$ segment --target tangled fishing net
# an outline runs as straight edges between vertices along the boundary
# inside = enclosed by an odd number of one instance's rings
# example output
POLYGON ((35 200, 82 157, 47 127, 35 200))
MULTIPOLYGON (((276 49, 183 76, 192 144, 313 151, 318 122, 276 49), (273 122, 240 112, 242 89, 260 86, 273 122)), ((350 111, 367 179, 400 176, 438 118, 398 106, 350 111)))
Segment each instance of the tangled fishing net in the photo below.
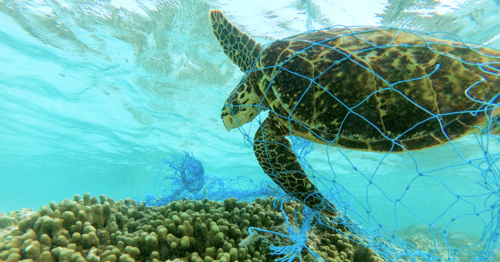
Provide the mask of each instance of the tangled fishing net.
MULTIPOLYGON (((295 81, 309 83, 295 94, 300 98, 294 108, 309 98, 307 92, 312 84, 324 90, 339 104, 335 110, 346 112, 345 120, 350 115, 355 115, 384 135, 391 148, 387 153, 362 152, 343 149, 341 142, 335 138, 328 141, 328 145, 317 148, 309 141, 290 135, 291 148, 309 177, 327 199, 335 205, 342 215, 334 219, 335 223, 344 225, 358 237, 359 244, 372 248, 386 261, 500 261, 500 170, 497 165, 500 155, 499 119, 498 114, 500 98, 500 57, 489 49, 464 45, 458 38, 448 42, 433 41, 431 35, 397 29, 394 37, 382 41, 370 38, 370 29, 341 28, 342 35, 326 39, 302 39, 295 37, 293 41, 303 42, 302 48, 286 59, 271 67, 252 69, 246 73, 241 83, 253 72, 264 70, 273 70, 269 87, 279 74, 285 74, 295 81), (407 122, 408 129, 398 134, 385 135, 377 123, 372 123, 360 108, 373 96, 385 91, 404 97, 406 102, 415 106, 415 119, 397 119, 407 122), (451 61, 460 61, 462 68, 448 68, 444 60, 435 59, 421 75, 411 75, 411 70, 405 70, 405 62, 387 70, 401 70, 387 79, 383 76, 391 73, 371 69, 352 55, 364 52, 377 57, 386 50, 396 50, 391 55, 402 54, 412 48, 417 52, 432 52, 451 61), (427 145, 420 151, 409 151, 417 148, 403 143, 401 138, 406 134, 418 133, 451 117, 456 117, 461 114, 465 118, 484 117, 486 125, 475 127, 474 133, 459 141, 447 135, 450 130, 459 126, 445 126, 441 124, 439 138, 448 142, 446 151, 435 151, 426 154, 427 145), (343 103, 341 94, 330 93, 318 78, 329 70, 347 73, 343 66, 349 66, 358 72, 365 70, 374 76, 380 89, 370 94, 360 94, 359 103, 343 103), (454 110, 451 105, 444 113, 431 110, 412 99, 413 93, 424 81, 443 81, 461 85, 463 94, 457 94, 460 99, 458 109, 462 103, 471 103, 467 110, 454 110), (305 56, 304 52, 308 52, 316 47, 327 48, 340 58, 334 63, 324 67, 324 72, 314 77, 305 76, 288 68, 286 63, 296 57, 305 56), (466 75, 470 69, 484 77, 466 83, 456 82, 452 79, 437 78, 444 75, 441 70, 462 70, 466 75), (349 36, 351 41, 364 42, 367 47, 350 53, 342 51, 332 44, 337 38, 349 36), (397 37, 403 33, 417 35, 421 43, 407 43, 397 37), (308 157, 313 151, 316 156, 323 155, 323 161, 309 164, 308 157), (467 60, 466 53, 478 52, 480 60, 467 60), (484 93, 487 81, 490 89, 484 93)), ((162 199, 153 201, 154 196, 149 196, 148 204, 161 205, 176 199, 203 199, 224 200, 228 195, 235 196, 241 200, 272 196, 282 199, 285 193, 270 181, 255 182, 242 176, 234 179, 216 177, 205 174, 201 163, 187 153, 184 157, 174 156, 174 161, 163 161, 174 170, 174 175, 166 177, 174 193, 164 195, 162 199), (242 188, 243 184, 252 186, 242 188)), ((308 249, 306 233, 319 222, 323 223, 321 219, 312 219, 319 215, 312 211, 306 214, 298 231, 291 228, 288 219, 289 237, 295 245, 287 247, 271 247, 274 254, 284 255, 281 261, 290 261, 299 256, 302 249, 308 249)), ((257 130, 256 125, 247 125, 239 128, 246 139, 251 139, 257 130)), ((290 114, 281 116, 289 121, 289 126, 308 127, 302 120, 290 114)), ((253 106, 273 114, 280 114, 262 103, 253 106)), ((446 84, 441 83, 442 93, 451 92, 446 84)), ((261 124, 264 120, 263 113, 255 119, 261 124)), ((272 44, 290 41, 286 39, 276 41, 272 44)), ((253 228, 251 233, 256 234, 261 230, 253 228)), ((386 110, 401 110, 395 107, 386 110)))
POLYGON ((279 198, 285 197, 285 193, 271 181, 265 181, 255 182, 247 177, 239 176, 235 178, 219 177, 205 173, 202 163, 191 154, 184 152, 184 155, 172 155, 173 162, 163 158, 163 163, 154 181, 152 187, 161 186, 164 193, 161 197, 148 193, 145 200, 147 205, 156 206, 160 206, 165 205, 175 200, 182 200, 186 199, 193 200, 199 200, 207 198, 213 200, 222 201, 230 196, 242 201, 246 200, 251 201, 261 197, 273 196, 279 198), (173 174, 166 176, 157 184, 163 169, 167 163, 171 169, 163 172, 169 173, 173 170, 173 174))
POLYGON ((171 186, 176 189, 172 195, 177 195, 186 190, 191 193, 195 194, 203 187, 205 180, 204 170, 203 166, 200 161, 196 160, 192 154, 191 155, 187 152, 183 152, 185 153, 184 157, 176 155, 173 155, 174 161, 168 161, 165 159, 162 161, 164 162, 153 183, 153 187, 155 186, 162 169, 165 164, 169 164, 169 165, 174 171, 174 175, 164 177, 160 184, 167 179, 171 179, 171 186))

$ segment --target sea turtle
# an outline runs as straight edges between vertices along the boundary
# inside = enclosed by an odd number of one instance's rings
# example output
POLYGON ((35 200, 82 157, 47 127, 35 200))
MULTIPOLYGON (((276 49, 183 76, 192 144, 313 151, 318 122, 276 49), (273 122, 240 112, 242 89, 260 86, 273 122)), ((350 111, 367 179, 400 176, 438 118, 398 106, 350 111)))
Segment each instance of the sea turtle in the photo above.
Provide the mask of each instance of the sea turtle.
POLYGON ((335 28, 309 32, 274 42, 265 48, 232 25, 219 10, 210 10, 210 18, 214 34, 228 57, 246 73, 241 82, 229 96, 224 105, 221 116, 225 127, 229 131, 251 121, 262 111, 271 110, 255 134, 254 151, 260 165, 266 174, 289 194, 304 202, 308 206, 330 216, 338 216, 337 208, 325 199, 306 175, 293 152, 286 136, 298 136, 313 142, 351 149, 378 152, 399 152, 423 149, 440 145, 469 133, 479 126, 490 128, 492 133, 498 133, 500 93, 500 52, 489 48, 471 48, 462 43, 399 29, 369 27, 349 28, 335 28), (495 120, 498 125, 490 125, 491 119, 495 120))

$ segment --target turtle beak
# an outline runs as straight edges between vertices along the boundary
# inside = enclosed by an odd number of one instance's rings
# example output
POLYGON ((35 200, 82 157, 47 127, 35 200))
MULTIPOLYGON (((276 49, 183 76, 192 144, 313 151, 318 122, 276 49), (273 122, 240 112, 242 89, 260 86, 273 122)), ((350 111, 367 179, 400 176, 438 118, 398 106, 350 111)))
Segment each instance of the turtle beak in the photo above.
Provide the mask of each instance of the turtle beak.
POLYGON ((234 117, 230 114, 224 116, 222 116, 222 120, 225 127, 228 132, 235 128, 236 128, 240 126, 234 117))
POLYGON ((250 100, 245 100, 245 103, 242 103, 234 98, 230 103, 226 103, 222 110, 221 117, 226 130, 230 131, 231 130, 240 127, 240 126, 252 121, 259 113, 259 107, 255 106, 251 104, 250 100), (239 106, 243 104, 244 106, 239 106))
POLYGON ((223 107, 221 115, 222 120, 225 127, 228 132, 235 128, 241 127, 240 126, 240 125, 245 123, 248 121, 244 121, 245 117, 245 115, 242 116, 241 113, 240 108, 233 108, 233 110, 231 110, 227 105, 223 107))
POLYGON ((240 121, 236 120, 236 117, 230 109, 226 106, 222 111, 221 117, 224 124, 224 126, 228 132, 236 128, 240 127, 240 124, 243 124, 247 122, 242 123, 240 119, 240 121))

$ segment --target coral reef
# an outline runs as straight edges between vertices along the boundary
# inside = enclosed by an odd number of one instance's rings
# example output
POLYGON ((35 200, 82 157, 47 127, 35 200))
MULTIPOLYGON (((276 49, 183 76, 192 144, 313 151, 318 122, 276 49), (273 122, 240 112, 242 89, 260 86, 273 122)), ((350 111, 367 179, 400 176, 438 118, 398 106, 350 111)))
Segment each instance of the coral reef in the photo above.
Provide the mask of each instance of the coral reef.
POLYGON ((5 235, 9 235, 11 231, 17 228, 17 225, 20 221, 28 219, 31 215, 35 213, 34 209, 32 208, 23 208, 21 209, 16 211, 12 211, 6 214, 2 212, 0 212, 0 238, 5 235))
MULTIPOLYGON (((67 261, 77 262, 84 261, 117 261, 121 262, 144 261, 188 261, 192 262, 231 261, 273 261, 280 257, 271 255, 270 245, 279 246, 289 245, 286 238, 270 233, 249 234, 248 227, 256 227, 276 232, 286 233, 285 219, 281 211, 272 205, 273 199, 256 199, 253 203, 239 202, 233 198, 227 199, 223 202, 204 200, 175 201, 160 207, 147 207, 144 203, 138 204, 130 199, 116 201, 103 195, 96 198, 87 193, 81 198, 78 194, 73 200, 67 199, 58 204, 52 202, 18 224, 18 228, 0 238, 0 261, 39 261, 44 262, 67 261)), ((320 255, 324 261, 382 261, 373 251, 356 243, 332 229, 317 226, 308 232, 308 245, 310 250, 320 255)), ((302 205, 288 201, 284 206, 287 215, 295 221, 294 214, 302 221, 302 205)), ((302 255, 303 261, 314 261, 313 256, 305 248, 302 255)))

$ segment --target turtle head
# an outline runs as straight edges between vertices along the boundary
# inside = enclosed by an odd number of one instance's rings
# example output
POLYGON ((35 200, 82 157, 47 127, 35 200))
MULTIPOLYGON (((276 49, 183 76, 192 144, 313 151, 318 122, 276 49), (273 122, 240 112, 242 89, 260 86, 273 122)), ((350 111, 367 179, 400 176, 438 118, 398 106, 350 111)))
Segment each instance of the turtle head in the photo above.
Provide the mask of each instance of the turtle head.
POLYGON ((264 108, 259 106, 262 104, 263 98, 257 86, 247 79, 246 81, 244 81, 233 90, 227 99, 222 110, 221 117, 225 127, 229 131, 253 120, 264 108))

